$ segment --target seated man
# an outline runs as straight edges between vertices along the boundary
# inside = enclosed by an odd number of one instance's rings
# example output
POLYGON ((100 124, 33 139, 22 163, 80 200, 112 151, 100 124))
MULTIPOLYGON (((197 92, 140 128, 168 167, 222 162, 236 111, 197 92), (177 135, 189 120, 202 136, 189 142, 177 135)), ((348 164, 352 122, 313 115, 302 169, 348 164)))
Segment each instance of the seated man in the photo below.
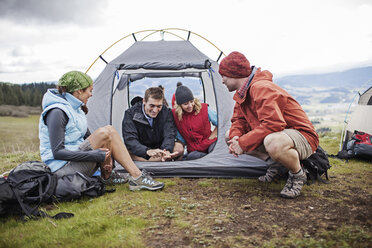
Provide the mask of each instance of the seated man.
POLYGON ((146 90, 143 101, 138 102, 132 107, 125 111, 125 113, 122 125, 122 130, 124 141, 130 153, 133 160, 142 161, 165 161, 170 160, 183 153, 183 148, 175 148, 175 138, 176 132, 172 112, 169 108, 163 107, 163 103, 164 95, 162 89, 158 87, 151 87, 146 90))

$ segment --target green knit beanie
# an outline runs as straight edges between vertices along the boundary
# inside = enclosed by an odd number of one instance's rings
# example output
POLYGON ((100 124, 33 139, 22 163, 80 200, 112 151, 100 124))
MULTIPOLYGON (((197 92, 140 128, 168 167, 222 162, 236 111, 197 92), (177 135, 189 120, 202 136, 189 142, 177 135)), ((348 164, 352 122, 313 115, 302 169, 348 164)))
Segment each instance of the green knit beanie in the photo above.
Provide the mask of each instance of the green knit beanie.
POLYGON ((60 78, 58 82, 58 86, 62 86, 66 87, 66 91, 70 93, 71 93, 78 90, 87 88, 93 84, 93 79, 92 81, 91 77, 84 73, 77 71, 71 71, 66 73, 60 78))

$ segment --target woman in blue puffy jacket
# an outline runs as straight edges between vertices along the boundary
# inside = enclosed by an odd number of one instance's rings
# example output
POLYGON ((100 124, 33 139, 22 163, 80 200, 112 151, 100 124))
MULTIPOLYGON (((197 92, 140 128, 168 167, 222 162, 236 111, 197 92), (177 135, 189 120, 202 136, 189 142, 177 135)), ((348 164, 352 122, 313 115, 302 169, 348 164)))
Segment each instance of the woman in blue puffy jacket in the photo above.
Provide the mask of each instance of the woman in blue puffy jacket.
POLYGON ((86 106, 88 99, 92 96, 93 86, 93 81, 87 74, 76 71, 72 71, 63 75, 60 79, 58 83, 57 89, 50 89, 44 94, 42 105, 43 111, 40 118, 39 126, 40 152, 42 161, 59 177, 69 174, 73 174, 77 171, 82 173, 88 176, 92 176, 99 167, 101 170, 101 177, 108 183, 124 183, 130 181, 129 186, 131 190, 145 189, 154 190, 162 188, 165 184, 152 180, 147 173, 139 170, 133 162, 117 131, 110 125, 98 129, 91 133, 88 129, 86 114, 88 110, 86 106), (112 158, 121 164, 130 174, 124 173, 113 172, 113 167, 112 158))

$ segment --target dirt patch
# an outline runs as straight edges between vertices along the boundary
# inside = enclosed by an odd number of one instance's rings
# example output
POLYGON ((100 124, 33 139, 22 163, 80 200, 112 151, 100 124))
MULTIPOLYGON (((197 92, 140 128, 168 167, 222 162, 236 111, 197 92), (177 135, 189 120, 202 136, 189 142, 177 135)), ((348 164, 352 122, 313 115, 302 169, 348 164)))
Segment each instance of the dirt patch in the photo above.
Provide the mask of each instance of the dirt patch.
POLYGON ((337 230, 342 226, 356 226, 361 227, 371 234, 372 226, 372 195, 357 187, 346 185, 342 179, 333 178, 330 185, 317 185, 305 186, 303 193, 299 198, 292 200, 280 198, 279 193, 285 182, 283 181, 278 184, 266 185, 260 184, 253 180, 178 179, 175 186, 167 187, 167 191, 177 203, 172 206, 169 211, 173 211, 173 215, 164 215, 157 221, 157 225, 148 229, 143 233, 146 237, 146 245, 150 247, 172 247, 203 246, 226 247, 237 246, 248 247, 261 246, 266 242, 296 237, 301 238, 320 238, 325 232, 337 230))

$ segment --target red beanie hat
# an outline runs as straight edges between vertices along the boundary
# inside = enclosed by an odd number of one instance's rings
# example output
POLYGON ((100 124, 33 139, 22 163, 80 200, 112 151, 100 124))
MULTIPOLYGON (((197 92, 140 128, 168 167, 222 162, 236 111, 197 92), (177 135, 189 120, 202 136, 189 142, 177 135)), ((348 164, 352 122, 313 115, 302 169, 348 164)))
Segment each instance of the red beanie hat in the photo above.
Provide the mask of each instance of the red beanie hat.
POLYGON ((252 69, 251 71, 250 63, 244 55, 236 51, 231 53, 226 57, 222 60, 219 66, 219 73, 223 76, 225 76, 233 78, 243 78, 248 77, 251 73, 252 69))

